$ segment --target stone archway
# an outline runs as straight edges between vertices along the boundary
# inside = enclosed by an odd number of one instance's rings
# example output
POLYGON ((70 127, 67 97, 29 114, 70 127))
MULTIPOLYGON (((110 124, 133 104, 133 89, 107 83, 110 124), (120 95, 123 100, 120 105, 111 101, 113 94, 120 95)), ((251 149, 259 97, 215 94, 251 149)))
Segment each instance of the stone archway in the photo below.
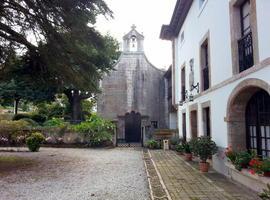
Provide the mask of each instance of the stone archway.
POLYGON ((255 79, 251 78, 253 79, 247 79, 238 84, 231 94, 228 101, 227 108, 227 113, 228 135, 228 144, 234 149, 246 149, 246 132, 245 113, 247 104, 250 98, 258 91, 262 89, 266 91, 270 96, 270 85, 264 81, 263 81, 259 79, 255 79))

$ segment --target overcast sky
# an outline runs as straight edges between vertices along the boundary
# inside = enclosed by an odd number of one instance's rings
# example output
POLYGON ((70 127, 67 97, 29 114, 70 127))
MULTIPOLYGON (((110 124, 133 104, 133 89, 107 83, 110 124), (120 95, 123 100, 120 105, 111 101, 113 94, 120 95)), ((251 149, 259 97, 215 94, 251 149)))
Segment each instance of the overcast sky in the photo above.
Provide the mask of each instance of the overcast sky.
POLYGON ((110 8, 114 13, 114 19, 107 20, 103 17, 100 17, 96 25, 97 29, 104 33, 109 32, 113 36, 121 43, 123 35, 129 32, 133 23, 137 26, 137 31, 141 33, 142 31, 145 38, 144 46, 146 55, 152 64, 159 68, 167 68, 172 63, 171 48, 171 42, 159 39, 159 36, 162 24, 169 24, 176 2, 176 0, 105 0, 110 8))

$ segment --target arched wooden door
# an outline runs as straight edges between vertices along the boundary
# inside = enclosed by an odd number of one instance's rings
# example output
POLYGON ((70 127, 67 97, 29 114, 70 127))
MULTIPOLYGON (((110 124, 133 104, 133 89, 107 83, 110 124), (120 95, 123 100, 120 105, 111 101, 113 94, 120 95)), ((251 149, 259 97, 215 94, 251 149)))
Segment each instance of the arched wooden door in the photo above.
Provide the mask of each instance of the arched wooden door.
POLYGON ((141 142, 141 117, 140 113, 135 113, 133 110, 131 113, 127 113, 125 116, 125 138, 127 143, 137 143, 141 142))
POLYGON ((250 150, 254 150, 258 153, 257 154, 263 157, 270 157, 270 98, 269 94, 265 91, 264 90, 260 90, 253 95, 249 101, 247 105, 246 111, 246 115, 247 137, 247 148, 250 150))

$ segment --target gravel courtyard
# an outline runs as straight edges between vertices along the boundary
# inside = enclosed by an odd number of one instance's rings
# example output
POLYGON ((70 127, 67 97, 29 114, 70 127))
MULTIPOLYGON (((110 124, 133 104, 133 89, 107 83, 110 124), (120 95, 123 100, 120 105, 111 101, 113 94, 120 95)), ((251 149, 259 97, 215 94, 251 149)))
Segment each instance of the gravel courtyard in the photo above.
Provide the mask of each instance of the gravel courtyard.
POLYGON ((0 169, 0 199, 3 200, 91 200, 149 200, 149 189, 142 156, 142 151, 134 149, 99 149, 95 150, 91 149, 69 149, 41 148, 39 153, 34 153, 24 152, 12 153, 0 152, 0 156, 14 156, 22 157, 28 159, 22 165, 15 168, 4 171, 0 169))

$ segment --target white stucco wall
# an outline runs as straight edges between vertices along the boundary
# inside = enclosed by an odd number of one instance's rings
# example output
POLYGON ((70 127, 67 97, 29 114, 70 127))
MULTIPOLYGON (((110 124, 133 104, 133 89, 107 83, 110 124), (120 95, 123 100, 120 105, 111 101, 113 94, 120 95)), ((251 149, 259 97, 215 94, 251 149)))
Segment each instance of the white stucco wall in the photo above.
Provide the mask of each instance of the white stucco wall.
POLYGON ((270 9, 270 1, 268 0, 258 0, 256 1, 257 5, 257 21, 259 49, 259 57, 260 61, 261 61, 269 57, 270 53, 270 9))
MULTIPOLYGON (((176 81, 180 79, 181 67, 185 62, 186 66, 186 73, 188 77, 190 71, 189 64, 190 59, 194 58, 195 80, 194 78, 195 83, 200 82, 200 73, 199 69, 200 59, 199 55, 200 51, 200 44, 202 40, 209 30, 210 38, 210 61, 212 77, 212 85, 217 84, 228 78, 232 75, 232 68, 226 67, 232 65, 231 52, 227 50, 231 48, 231 44, 229 24, 229 5, 228 1, 223 1, 207 0, 205 6, 199 9, 199 1, 194 1, 194 2, 186 19, 180 32, 179 37, 174 41, 177 45, 175 50, 177 58, 176 61, 176 81), (185 39, 181 44, 180 35, 184 30, 185 39)), ((186 85, 188 86, 189 80, 187 76, 186 81, 186 85)), ((178 94, 176 101, 179 102, 180 98, 178 94)), ((179 88, 181 85, 180 80, 179 84, 176 84, 179 88)))
MULTIPOLYGON (((187 17, 183 25, 179 35, 175 40, 175 47, 176 89, 176 104, 181 100, 181 67, 185 62, 186 70, 186 86, 189 91, 189 71, 190 73, 189 63, 190 59, 194 58, 195 84, 200 81, 200 44, 205 35, 209 30, 210 47, 211 87, 223 82, 233 77, 232 70, 231 44, 230 25, 229 0, 225 1, 210 0, 206 0, 206 4, 201 8, 199 8, 199 1, 194 1, 187 17), (185 33, 185 38, 183 42, 180 41, 180 37, 183 30, 185 33)), ((227 104, 231 93, 238 84, 245 79, 250 78, 258 78, 270 84, 270 65, 246 76, 238 79, 215 90, 197 98, 192 102, 185 103, 184 105, 178 107, 178 125, 181 137, 182 133, 182 113, 186 112, 186 120, 187 138, 191 138, 190 123, 190 113, 189 109, 192 104, 198 104, 198 134, 203 135, 202 111, 201 104, 210 100, 211 108, 211 129, 212 137, 219 147, 225 148, 228 144, 227 129, 227 122, 223 121, 226 116, 227 104)), ((257 10, 259 46, 259 51, 260 61, 270 57, 270 26, 269 22, 270 16, 270 0, 257 0, 257 10)))

